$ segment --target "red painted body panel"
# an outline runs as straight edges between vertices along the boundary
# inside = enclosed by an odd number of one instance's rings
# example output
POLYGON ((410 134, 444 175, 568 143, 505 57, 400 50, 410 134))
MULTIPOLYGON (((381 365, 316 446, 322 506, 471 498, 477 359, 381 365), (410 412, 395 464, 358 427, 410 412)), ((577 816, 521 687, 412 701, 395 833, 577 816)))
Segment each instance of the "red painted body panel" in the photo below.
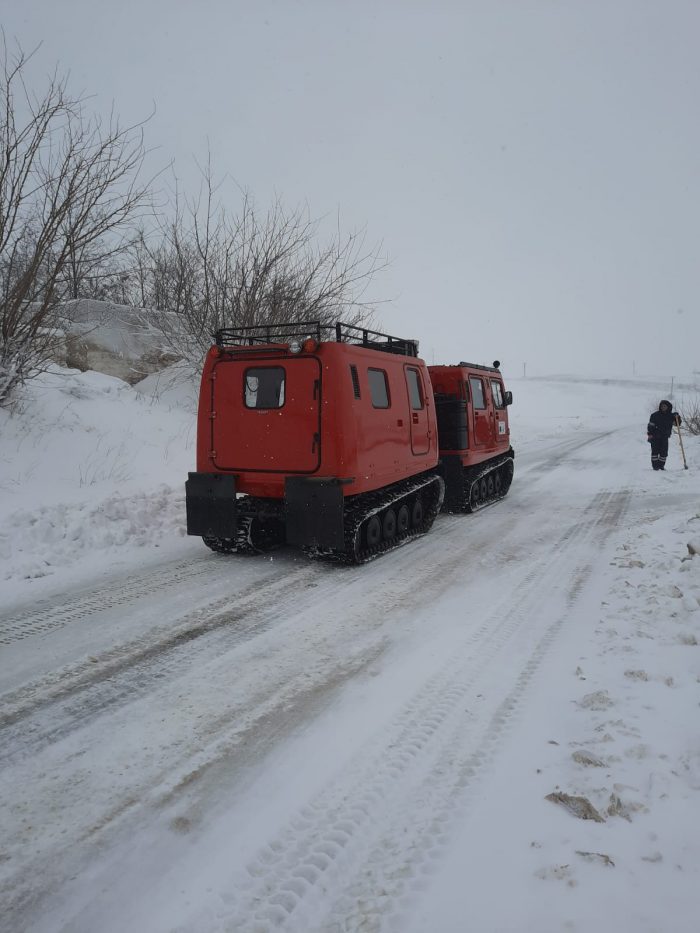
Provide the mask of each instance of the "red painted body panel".
POLYGON ((351 481, 342 487, 346 496, 377 489, 436 467, 438 460, 436 413, 427 368, 422 360, 356 345, 329 341, 320 343, 314 352, 295 354, 277 346, 221 350, 215 346, 208 353, 202 376, 198 419, 197 470, 203 473, 230 473, 235 475, 237 491, 266 498, 283 498, 286 476, 335 477, 351 481), (257 388, 255 372, 266 368, 272 371, 283 370, 283 387, 270 407, 250 407, 257 388), (385 374, 389 407, 373 407, 370 382, 377 370, 385 374), (356 398, 355 383, 351 368, 355 366, 360 398, 356 398))
POLYGON ((508 410, 504 402, 504 384, 499 370, 486 367, 477 367, 468 364, 433 366, 428 367, 434 393, 462 400, 466 411, 467 427, 467 446, 455 449, 440 444, 440 454, 459 454, 464 466, 473 466, 508 452, 510 448, 510 436, 508 410))

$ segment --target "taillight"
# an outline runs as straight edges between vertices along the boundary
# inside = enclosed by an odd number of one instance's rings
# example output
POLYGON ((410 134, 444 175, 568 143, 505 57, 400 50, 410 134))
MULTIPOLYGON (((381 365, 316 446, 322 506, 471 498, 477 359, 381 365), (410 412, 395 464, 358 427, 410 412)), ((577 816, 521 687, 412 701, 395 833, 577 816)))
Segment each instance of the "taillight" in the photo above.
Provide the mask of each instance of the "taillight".
POLYGON ((318 346, 317 342, 313 337, 309 337, 304 340, 303 345, 303 351, 311 353, 315 352, 318 346))

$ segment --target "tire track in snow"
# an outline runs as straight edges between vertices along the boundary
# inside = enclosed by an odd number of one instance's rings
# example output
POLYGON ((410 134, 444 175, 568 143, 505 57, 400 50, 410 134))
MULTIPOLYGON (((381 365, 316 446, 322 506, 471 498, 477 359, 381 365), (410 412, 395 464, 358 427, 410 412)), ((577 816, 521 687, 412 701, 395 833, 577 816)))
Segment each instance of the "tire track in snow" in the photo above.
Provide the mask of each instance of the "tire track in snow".
POLYGON ((210 554, 198 558, 181 561, 127 580, 120 579, 83 594, 63 596, 58 599, 45 599, 30 608, 0 618, 0 645, 7 645, 37 635, 42 635, 64 626, 110 609, 123 606, 164 590, 178 586, 189 579, 220 572, 220 568, 211 562, 217 559, 210 554))
POLYGON ((118 647, 73 669, 25 687, 3 697, 3 712, 0 717, 0 763, 14 763, 89 724, 116 706, 139 699, 164 682, 222 652, 231 650, 255 637, 273 624, 283 601, 319 574, 314 565, 303 565, 282 576, 263 583, 254 583, 242 593, 226 596, 181 618, 165 638, 153 641, 152 633, 130 643, 118 647))
POLYGON ((543 466, 553 469, 562 464, 570 455, 583 448, 596 443, 616 433, 619 428, 593 434, 587 434, 583 437, 578 436, 554 443, 551 447, 527 452, 523 454, 516 460, 516 464, 522 463, 521 473, 529 473, 543 466))
MULTIPOLYGON (((2 696, 2 712, 0 716, 0 738, 6 751, 0 754, 0 761, 16 763, 115 709, 136 700, 213 658, 232 651, 269 630, 279 619, 280 606, 291 596, 298 610, 313 619, 318 607, 324 610, 334 602, 333 593, 360 579, 371 589, 372 580, 386 582, 379 564, 356 569, 312 561, 294 565, 284 576, 250 584, 240 593, 225 596, 168 625, 165 637, 154 639, 153 632, 68 668, 53 673, 2 696), (318 587, 318 591, 304 594, 306 588, 318 587), (233 598, 236 610, 230 609, 233 598)), ((352 625, 357 617, 366 617, 372 629, 383 613, 414 606, 417 593, 426 598, 444 588, 444 578, 466 567, 471 547, 467 541, 439 565, 421 562, 408 584, 401 574, 368 601, 365 593, 357 610, 345 603, 346 625, 352 625)), ((329 680, 345 674, 333 667, 326 672, 329 680)))
MULTIPOLYGON (((313 613, 313 602, 328 603, 329 590, 344 590, 348 576, 355 580, 360 577, 370 586, 385 575, 375 566, 366 566, 360 570, 310 561, 286 567, 283 575, 260 581, 254 580, 240 592, 228 595, 203 606, 155 633, 151 630, 142 637, 89 658, 72 667, 61 669, 3 695, 0 717, 0 738, 6 751, 0 753, 0 761, 16 762, 81 728, 120 705, 134 701, 216 654, 230 651, 261 634, 274 624, 286 597, 294 596, 294 602, 313 613), (318 585, 316 581, 320 584, 318 596, 299 597, 305 587, 318 585)), ((417 592, 441 589, 445 578, 466 566, 470 550, 468 541, 463 541, 460 548, 436 566, 421 561, 408 587, 402 575, 385 592, 374 609, 361 605, 360 615, 378 616, 382 601, 394 609, 413 604, 417 592)), ((448 526, 453 517, 446 516, 448 526)))
MULTIPOLYGON (((342 885, 347 893, 342 893, 329 912, 329 925, 324 920, 318 930, 336 929, 342 919, 342 930, 405 930, 410 921, 410 906, 414 893, 431 873, 431 865, 442 853, 449 839, 449 829, 456 813, 462 813, 476 801, 479 786, 508 734, 515 727, 522 698, 575 604, 592 569, 590 564, 572 569, 557 587, 564 597, 564 607, 545 628, 511 688, 487 720, 473 724, 463 719, 454 725, 450 738, 445 743, 436 765, 401 799, 391 798, 390 828, 375 839, 371 852, 351 879, 342 885), (417 813, 419 806, 431 816, 408 823, 405 815, 417 813), (465 749, 464 755, 455 756, 454 749, 465 749)), ((624 491, 613 496, 605 505, 593 526, 592 543, 601 546, 626 510, 630 493, 624 491)))
POLYGON ((213 928, 255 933, 281 928, 300 931, 323 930, 380 930, 395 917, 408 882, 445 838, 451 812, 497 752, 520 698, 548 650, 580 588, 581 568, 574 562, 577 554, 592 542, 602 543, 626 507, 628 494, 599 493, 591 502, 580 521, 552 543, 551 550, 534 564, 514 596, 505 597, 474 632, 454 651, 453 659, 423 685, 385 733, 356 755, 356 765, 347 769, 301 811, 249 864, 245 874, 232 879, 232 891, 244 893, 232 911, 223 904, 213 923, 213 928), (494 662, 541 605, 541 594, 547 587, 561 596, 566 606, 546 627, 510 689, 490 712, 471 713, 467 705, 476 698, 478 680, 493 671, 494 662), (427 816, 408 824, 413 814, 423 812, 427 816), (328 897, 335 903, 328 914, 328 897))

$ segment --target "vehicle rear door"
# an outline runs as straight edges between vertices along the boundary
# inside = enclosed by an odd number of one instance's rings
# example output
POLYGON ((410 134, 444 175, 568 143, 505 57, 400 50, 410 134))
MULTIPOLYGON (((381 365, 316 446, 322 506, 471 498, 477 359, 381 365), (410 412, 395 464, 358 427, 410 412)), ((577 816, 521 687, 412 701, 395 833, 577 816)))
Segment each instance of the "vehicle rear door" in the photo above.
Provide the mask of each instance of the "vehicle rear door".
POLYGON ((212 377, 212 457, 216 469, 241 472, 312 473, 319 468, 321 460, 321 366, 318 358, 286 356, 262 358, 223 359, 214 366, 212 377))
POLYGON ((408 405, 411 428, 411 452, 417 455, 427 454, 430 449, 430 423, 428 419, 428 410, 425 403, 425 384, 423 380, 423 374, 417 366, 404 366, 404 371, 406 378, 406 388, 408 392, 408 405))

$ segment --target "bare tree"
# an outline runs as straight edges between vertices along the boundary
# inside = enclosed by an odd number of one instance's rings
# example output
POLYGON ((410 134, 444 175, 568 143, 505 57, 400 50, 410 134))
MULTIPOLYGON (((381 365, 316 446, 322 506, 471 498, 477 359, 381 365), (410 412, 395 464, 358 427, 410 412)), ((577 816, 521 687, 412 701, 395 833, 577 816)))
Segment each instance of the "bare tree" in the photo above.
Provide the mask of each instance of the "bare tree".
POLYGON ((352 324, 367 322, 374 306, 365 299, 366 291, 375 274, 385 266, 378 247, 368 248, 364 233, 341 234, 339 227, 327 243, 319 243, 320 223, 311 219, 306 209, 286 210, 279 199, 261 214, 250 196, 244 193, 239 210, 234 215, 221 204, 209 163, 202 171, 202 184, 196 199, 182 198, 176 190, 170 219, 160 221, 157 236, 142 236, 135 252, 135 268, 139 270, 139 300, 142 306, 158 310, 157 320, 170 349, 182 358, 198 363, 211 344, 212 335, 218 328, 309 320, 334 321, 340 318, 352 324))
POLYGON ((123 236, 106 238, 100 237, 96 242, 84 242, 80 247, 73 241, 73 232, 69 229, 67 233, 68 254, 59 285, 62 296, 66 299, 86 298, 123 303, 128 303, 134 275, 128 258, 138 234, 134 229, 123 236))
POLYGON ((124 229, 147 203, 149 186, 139 181, 145 155, 142 124, 123 127, 113 113, 106 122, 85 113, 85 99, 69 94, 66 78, 55 73, 42 93, 31 92, 25 79, 31 57, 18 48, 10 54, 4 34, 0 32, 0 406, 7 401, 15 387, 42 369, 54 350, 57 339, 55 307, 62 296, 69 294, 81 263, 84 270, 86 257, 92 256, 92 269, 118 249, 124 229))

